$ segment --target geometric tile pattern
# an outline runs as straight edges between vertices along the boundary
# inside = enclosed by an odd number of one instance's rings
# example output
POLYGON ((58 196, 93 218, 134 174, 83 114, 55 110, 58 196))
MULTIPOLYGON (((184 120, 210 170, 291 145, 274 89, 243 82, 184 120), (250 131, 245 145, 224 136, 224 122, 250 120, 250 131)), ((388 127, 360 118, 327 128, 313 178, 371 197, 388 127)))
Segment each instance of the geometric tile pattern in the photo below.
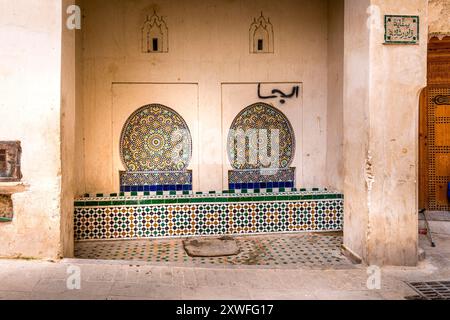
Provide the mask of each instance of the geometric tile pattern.
POLYGON ((238 114, 231 126, 227 146, 228 157, 231 165, 235 170, 268 168, 270 166, 278 168, 287 168, 292 163, 295 152, 295 136, 293 128, 286 116, 279 110, 265 103, 256 103, 246 108, 238 114), (272 155, 272 145, 277 142, 278 164, 265 164, 260 153, 262 150, 266 156, 272 155), (272 141, 272 134, 278 131, 278 137, 277 141, 272 141), (252 154, 259 155, 254 160, 252 154))
MULTIPOLYGON (((103 193, 95 194, 85 194, 79 199, 88 198, 106 198, 129 197, 140 197, 149 196, 154 197, 163 196, 167 197, 174 196, 188 196, 191 198, 209 196, 209 197, 217 195, 218 196, 230 196, 242 194, 265 194, 270 193, 274 194, 285 193, 293 193, 299 190, 295 188, 262 188, 260 189, 249 189, 229 190, 219 191, 199 192, 193 193, 193 191, 160 191, 144 192, 140 191, 134 192, 124 192, 104 194, 103 193)), ((305 195, 310 193, 312 195, 320 191, 319 187, 314 189, 310 189, 309 193, 307 189, 299 189, 301 193, 305 195)), ((330 192, 325 189, 320 193, 327 194, 335 194, 332 192, 330 192)))
POLYGON ((165 106, 157 104, 152 104, 141 107, 130 116, 126 122, 123 128, 120 141, 120 154, 124 165, 128 171, 183 171, 188 167, 192 152, 192 141, 189 129, 183 118, 175 111, 165 106))
POLYGON ((75 246, 75 257, 83 259, 122 260, 137 261, 185 266, 202 266, 213 265, 277 267, 277 268, 290 267, 317 268, 328 267, 355 268, 355 266, 341 254, 342 234, 300 234, 235 237, 241 252, 236 256, 222 257, 191 257, 186 254, 181 239, 134 240, 122 241, 101 241, 77 242, 75 246))
POLYGON ((294 184, 296 183, 293 181, 288 181, 284 182, 266 182, 246 183, 242 183, 230 184, 229 187, 232 190, 244 190, 250 186, 252 186, 256 188, 262 188, 260 189, 267 188, 265 187, 270 188, 274 187, 274 189, 279 188, 293 189, 294 184))
POLYGON ((148 171, 144 172, 128 172, 120 171, 120 180, 121 192, 130 192, 137 191, 135 192, 154 191, 187 191, 192 190, 192 171, 156 171, 152 172, 148 171))
POLYGON ((229 190, 240 189, 267 188, 295 188, 295 168, 282 168, 284 169, 269 170, 265 169, 247 170, 229 170, 229 190))
MULTIPOLYGON (((191 191, 153 191, 149 192, 147 191, 143 192, 141 191, 113 193, 105 194, 101 193, 97 194, 85 194, 78 200, 87 200, 84 198, 90 198, 94 201, 98 201, 104 198, 104 200, 113 200, 108 198, 127 197, 125 198, 134 197, 153 197, 153 198, 162 196, 166 197, 181 196, 189 196, 190 200, 197 197, 214 196, 229 196, 244 194, 255 194, 253 195, 262 194, 273 193, 277 194, 282 193, 290 194, 299 191, 295 188, 263 188, 261 189, 250 189, 228 190, 221 191, 199 192, 194 193, 191 191)), ((308 189, 300 189, 300 192, 304 195, 308 194, 313 195, 320 191, 319 187, 308 191, 308 189)), ((324 195, 325 193, 335 194, 324 189, 321 193, 324 195)))
POLYGON ((192 190, 192 172, 187 170, 192 153, 192 141, 188 126, 182 117, 175 111, 162 105, 152 104, 140 108, 130 116, 123 128, 120 141, 120 152, 123 164, 127 168, 127 172, 120 172, 120 192, 183 191, 192 190))
POLYGON ((147 191, 152 193, 160 191, 170 192, 171 191, 192 191, 192 186, 193 185, 190 184, 186 185, 142 185, 130 186, 124 185, 120 186, 120 191, 125 193, 138 192, 143 192, 147 191))
POLYGON ((255 195, 249 194, 186 196, 160 197, 152 198, 146 197, 114 198, 95 201, 95 199, 80 199, 75 202, 75 240, 133 239, 196 236, 258 234, 265 233, 319 231, 340 231, 343 227, 343 196, 335 194, 320 194, 310 195, 297 193, 263 194, 255 195))

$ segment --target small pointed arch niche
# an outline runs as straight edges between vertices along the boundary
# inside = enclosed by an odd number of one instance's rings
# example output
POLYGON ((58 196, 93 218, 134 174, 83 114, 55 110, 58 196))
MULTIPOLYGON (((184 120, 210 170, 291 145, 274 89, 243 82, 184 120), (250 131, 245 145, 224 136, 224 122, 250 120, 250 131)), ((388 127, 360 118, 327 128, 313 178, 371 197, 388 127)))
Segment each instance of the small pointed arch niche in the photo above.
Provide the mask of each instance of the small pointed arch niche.
POLYGON ((262 11, 261 14, 258 18, 254 19, 250 27, 249 33, 250 41, 250 53, 258 54, 259 53, 274 53, 274 37, 273 26, 270 20, 270 18, 266 18, 262 11))
POLYGON ((142 53, 166 53, 169 51, 168 42, 169 31, 166 23, 163 18, 157 15, 155 10, 152 16, 148 16, 142 27, 142 53))

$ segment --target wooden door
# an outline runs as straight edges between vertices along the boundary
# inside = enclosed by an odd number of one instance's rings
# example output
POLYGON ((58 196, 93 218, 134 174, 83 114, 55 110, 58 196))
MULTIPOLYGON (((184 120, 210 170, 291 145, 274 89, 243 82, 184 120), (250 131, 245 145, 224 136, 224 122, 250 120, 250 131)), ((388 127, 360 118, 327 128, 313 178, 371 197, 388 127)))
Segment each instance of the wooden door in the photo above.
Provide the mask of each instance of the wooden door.
POLYGON ((447 196, 448 183, 450 182, 450 36, 441 40, 434 38, 429 42, 428 63, 428 87, 422 92, 420 100, 420 130, 419 134, 420 138, 419 184, 419 207, 434 211, 446 211, 450 210, 449 202, 447 196))

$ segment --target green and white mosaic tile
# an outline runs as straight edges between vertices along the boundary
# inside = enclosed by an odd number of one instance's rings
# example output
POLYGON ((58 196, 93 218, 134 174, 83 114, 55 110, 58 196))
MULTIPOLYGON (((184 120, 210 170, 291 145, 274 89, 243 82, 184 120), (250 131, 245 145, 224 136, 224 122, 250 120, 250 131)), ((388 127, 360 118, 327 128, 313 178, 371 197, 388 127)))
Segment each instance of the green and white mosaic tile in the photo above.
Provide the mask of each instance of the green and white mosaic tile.
POLYGON ((135 239, 198 236, 255 234, 322 231, 341 231, 343 226, 343 196, 330 191, 310 191, 267 193, 206 193, 190 195, 154 196, 144 196, 84 198, 78 199, 75 203, 75 239, 81 240, 135 239))

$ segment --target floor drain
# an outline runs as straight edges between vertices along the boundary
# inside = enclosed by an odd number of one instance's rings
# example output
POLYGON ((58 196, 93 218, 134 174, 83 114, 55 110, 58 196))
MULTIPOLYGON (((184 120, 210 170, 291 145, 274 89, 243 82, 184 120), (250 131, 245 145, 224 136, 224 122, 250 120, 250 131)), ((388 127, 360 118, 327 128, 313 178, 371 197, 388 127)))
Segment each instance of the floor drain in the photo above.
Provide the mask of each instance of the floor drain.
POLYGON ((431 282, 408 282, 407 284, 414 290, 422 297, 427 300, 450 300, 450 281, 435 281, 431 282))

